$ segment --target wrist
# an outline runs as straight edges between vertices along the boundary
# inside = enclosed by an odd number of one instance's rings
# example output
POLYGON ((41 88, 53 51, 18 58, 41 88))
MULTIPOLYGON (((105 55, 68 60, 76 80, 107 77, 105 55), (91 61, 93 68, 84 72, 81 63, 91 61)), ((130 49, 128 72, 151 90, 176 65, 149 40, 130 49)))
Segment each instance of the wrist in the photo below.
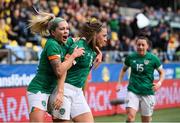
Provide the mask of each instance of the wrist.
POLYGON ((160 81, 157 82, 159 83, 157 84, 162 85, 162 82, 160 81))
POLYGON ((121 81, 118 81, 117 85, 120 86, 121 86, 121 81))
POLYGON ((62 90, 58 90, 57 93, 61 93, 61 94, 65 92, 61 89, 62 90))
POLYGON ((76 57, 76 56, 73 52, 71 55, 72 60, 73 59, 77 58, 76 57))

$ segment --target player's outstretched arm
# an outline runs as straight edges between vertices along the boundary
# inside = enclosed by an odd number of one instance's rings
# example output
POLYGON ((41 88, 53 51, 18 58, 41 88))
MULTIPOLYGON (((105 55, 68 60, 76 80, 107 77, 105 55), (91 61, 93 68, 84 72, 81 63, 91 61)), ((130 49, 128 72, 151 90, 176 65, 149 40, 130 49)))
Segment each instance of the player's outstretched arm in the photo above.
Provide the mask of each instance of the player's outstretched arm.
POLYGON ((121 83, 126 72, 128 68, 126 65, 123 65, 123 66, 120 72, 117 86, 116 91, 120 91, 121 85, 121 83))
POLYGON ((160 88, 163 82, 165 77, 165 73, 163 68, 161 67, 157 69, 157 70, 159 74, 159 81, 155 83, 153 83, 154 87, 153 85, 153 90, 156 91, 160 88))

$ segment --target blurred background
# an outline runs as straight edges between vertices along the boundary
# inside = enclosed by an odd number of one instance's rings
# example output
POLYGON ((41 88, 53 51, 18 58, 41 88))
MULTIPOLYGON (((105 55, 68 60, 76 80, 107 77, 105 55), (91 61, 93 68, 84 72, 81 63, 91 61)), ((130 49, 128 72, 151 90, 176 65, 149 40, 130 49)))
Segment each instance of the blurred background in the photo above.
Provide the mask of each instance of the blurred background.
MULTIPOLYGON (((102 49, 103 53, 103 62, 97 70, 92 70, 89 76, 89 87, 88 85, 86 96, 94 116, 100 116, 118 114, 125 114, 124 105, 112 105, 110 102, 115 99, 122 99, 125 97, 127 82, 129 74, 127 73, 124 79, 122 92, 116 94, 115 89, 122 64, 126 56, 130 53, 135 50, 135 41, 139 32, 144 32, 151 42, 151 46, 150 51, 157 55, 163 63, 166 73, 166 79, 162 88, 158 91, 156 95, 158 98, 156 109, 170 108, 175 107, 175 114, 172 113, 174 110, 162 115, 176 114, 180 113, 179 106, 180 108, 180 0, 0 0, 0 121, 28 121, 28 107, 26 93, 26 88, 30 81, 35 75, 40 54, 46 42, 46 37, 41 37, 40 35, 31 33, 28 27, 28 20, 34 17, 34 12, 33 7, 40 11, 49 12, 66 19, 70 26, 70 36, 74 37, 78 36, 78 31, 80 26, 87 18, 94 17, 99 19, 104 23, 108 25, 108 45, 102 49)), ((180 122, 179 118, 171 118, 164 121, 170 121, 174 119, 180 122)), ((158 75, 155 71, 155 79, 158 79, 158 75)), ((116 121, 114 117, 112 120, 116 121)))
POLYGON ((91 17, 95 17, 99 19, 104 23, 108 25, 109 31, 109 45, 103 49, 104 53, 104 62, 122 62, 125 56, 130 52, 135 50, 135 41, 136 37, 140 31, 146 32, 146 34, 149 38, 152 44, 151 51, 159 56, 162 61, 166 63, 171 62, 175 62, 180 60, 180 18, 180 0, 150 0, 152 1, 146 0, 0 0, 0 49, 4 49, 0 51, 0 63, 4 64, 9 63, 33 63, 38 61, 40 52, 46 41, 46 38, 41 36, 32 34, 28 28, 28 20, 32 18, 34 12, 32 6, 34 6, 37 10, 54 13, 57 17, 58 16, 62 17, 69 21, 70 27, 70 36, 77 36, 79 27, 86 19, 91 17))

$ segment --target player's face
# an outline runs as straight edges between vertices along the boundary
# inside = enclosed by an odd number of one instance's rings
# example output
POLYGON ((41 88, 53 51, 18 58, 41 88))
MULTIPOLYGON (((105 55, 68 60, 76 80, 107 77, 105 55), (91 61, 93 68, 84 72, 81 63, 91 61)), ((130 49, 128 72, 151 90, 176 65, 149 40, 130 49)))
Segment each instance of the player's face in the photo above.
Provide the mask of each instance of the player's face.
POLYGON ((53 33, 53 35, 57 40, 62 42, 65 43, 69 35, 69 26, 67 22, 65 21, 61 21, 60 23, 59 21, 58 27, 54 30, 56 31, 53 31, 52 35, 53 33))
POLYGON ((148 44, 146 40, 144 39, 138 39, 136 43, 137 49, 138 54, 143 55, 141 56, 145 55, 148 48, 148 44))
POLYGON ((107 28, 102 28, 102 29, 96 36, 97 42, 97 46, 101 48, 102 47, 106 46, 107 42, 107 28))

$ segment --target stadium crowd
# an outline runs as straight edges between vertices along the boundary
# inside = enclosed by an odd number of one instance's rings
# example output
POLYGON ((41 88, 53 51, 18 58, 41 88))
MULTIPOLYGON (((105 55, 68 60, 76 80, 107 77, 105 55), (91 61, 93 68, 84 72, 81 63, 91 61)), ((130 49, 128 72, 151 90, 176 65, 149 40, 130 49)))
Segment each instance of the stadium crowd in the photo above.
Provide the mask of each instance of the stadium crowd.
MULTIPOLYGON (((140 31, 146 32, 146 34, 149 38, 151 42, 151 51, 159 56, 162 61, 167 62, 176 61, 180 60, 180 25, 174 25, 180 23, 180 7, 174 12, 171 7, 163 8, 158 8, 150 6, 145 5, 144 4, 142 8, 134 10, 139 10, 138 13, 143 13, 150 20, 150 24, 143 28, 138 28, 137 22, 136 13, 132 16, 128 16, 123 13, 121 8, 128 9, 127 5, 121 3, 116 0, 74 0, 52 0, 54 1, 46 0, 0 0, 0 49, 10 49, 13 54, 12 61, 27 61, 27 63, 32 63, 29 61, 37 61, 39 57, 41 51, 46 41, 46 37, 40 37, 40 35, 32 34, 28 26, 28 20, 34 16, 35 12, 33 7, 41 11, 51 12, 58 16, 62 17, 67 20, 70 26, 70 37, 78 36, 78 31, 81 25, 80 24, 90 17, 95 17, 101 20, 102 22, 107 24, 109 29, 109 42, 108 46, 103 49, 104 59, 105 62, 122 62, 125 54, 135 50, 135 43, 136 37, 140 31)), ((2 63, 6 62, 6 54, 1 53, 0 58, 0 62, 2 63)))

